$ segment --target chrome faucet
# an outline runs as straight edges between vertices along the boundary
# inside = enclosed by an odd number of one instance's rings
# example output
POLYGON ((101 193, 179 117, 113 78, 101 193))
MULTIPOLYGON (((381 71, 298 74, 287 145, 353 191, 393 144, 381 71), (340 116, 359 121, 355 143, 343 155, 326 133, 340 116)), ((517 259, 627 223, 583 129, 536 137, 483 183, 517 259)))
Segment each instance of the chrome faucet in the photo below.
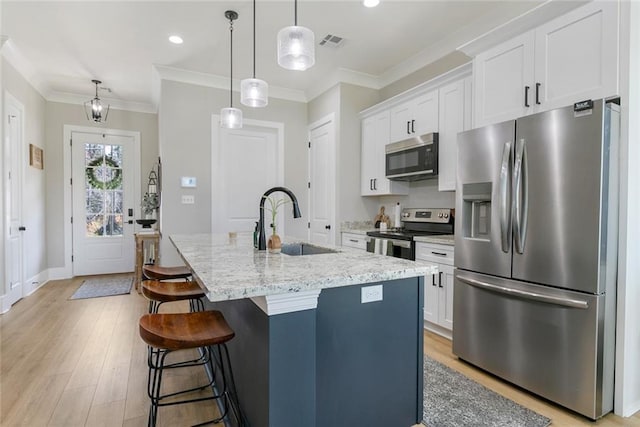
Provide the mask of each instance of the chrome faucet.
POLYGON ((293 218, 300 218, 301 214, 296 196, 288 189, 284 187, 273 187, 265 192, 261 198, 260 203, 259 222, 258 226, 259 230, 258 243, 258 250, 266 250, 266 243, 264 223, 264 204, 266 199, 269 194, 276 192, 283 192, 287 194, 290 198, 293 204, 293 218))

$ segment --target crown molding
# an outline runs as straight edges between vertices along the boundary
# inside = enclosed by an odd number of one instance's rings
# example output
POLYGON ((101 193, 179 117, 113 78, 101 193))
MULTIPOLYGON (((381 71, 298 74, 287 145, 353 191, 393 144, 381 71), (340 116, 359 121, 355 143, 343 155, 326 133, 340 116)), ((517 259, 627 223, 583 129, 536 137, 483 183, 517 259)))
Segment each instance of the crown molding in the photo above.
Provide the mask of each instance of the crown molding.
POLYGON ((316 84, 313 85, 305 91, 308 102, 321 95, 336 85, 342 83, 360 86, 378 90, 382 87, 379 82, 379 77, 370 74, 359 72, 344 68, 340 68, 316 84))
POLYGON ((7 38, 0 49, 0 53, 10 65, 12 65, 18 72, 42 97, 46 99, 49 92, 49 88, 38 75, 37 72, 29 60, 26 59, 19 51, 13 43, 10 38, 7 38))
POLYGON ((504 41, 524 33, 589 2, 593 0, 576 0, 572 1, 548 0, 543 3, 501 24, 497 24, 487 31, 459 45, 456 49, 466 54, 471 57, 475 56, 479 53, 491 48, 504 41))
POLYGON ((9 38, 5 35, 0 35, 0 49, 2 49, 2 47, 9 38))
MULTIPOLYGON (((157 107, 154 105, 146 103, 130 101, 126 101, 119 99, 103 97, 99 99, 106 104, 108 104, 110 109, 123 110, 144 113, 157 113, 157 107)), ((86 96, 72 93, 55 91, 51 91, 46 98, 49 102, 57 102, 71 104, 84 105, 90 98, 86 96)))
MULTIPOLYGON (((162 65, 154 64, 153 67, 160 79, 173 81, 227 90, 229 89, 229 78, 211 74, 181 69, 162 65)), ((269 85, 269 97, 304 103, 307 103, 307 97, 303 91, 291 89, 269 85)), ((240 84, 240 80, 234 78, 232 86, 233 90, 239 92, 240 84)))

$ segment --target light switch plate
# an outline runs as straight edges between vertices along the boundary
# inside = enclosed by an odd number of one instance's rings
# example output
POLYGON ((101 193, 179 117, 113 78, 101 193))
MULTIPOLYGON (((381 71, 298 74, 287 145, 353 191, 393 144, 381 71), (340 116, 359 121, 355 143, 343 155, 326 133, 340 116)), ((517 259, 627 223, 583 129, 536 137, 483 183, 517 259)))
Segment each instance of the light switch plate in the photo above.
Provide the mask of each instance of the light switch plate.
POLYGON ((184 204, 194 204, 195 202, 195 196, 193 195, 182 195, 181 198, 181 203, 184 204))
POLYGON ((361 288, 361 303, 366 303, 378 301, 383 301, 383 285, 375 285, 373 286, 366 286, 361 288))

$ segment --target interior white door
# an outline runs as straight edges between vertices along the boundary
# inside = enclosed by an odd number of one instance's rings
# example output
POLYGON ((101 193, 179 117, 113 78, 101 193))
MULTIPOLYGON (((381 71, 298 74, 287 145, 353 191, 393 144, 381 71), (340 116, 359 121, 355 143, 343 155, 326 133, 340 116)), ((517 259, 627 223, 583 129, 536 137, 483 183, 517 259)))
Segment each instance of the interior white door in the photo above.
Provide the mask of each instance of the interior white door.
POLYGON ((335 225, 335 197, 336 173, 335 136, 333 119, 330 119, 310 128, 309 165, 309 199, 310 203, 309 212, 309 240, 313 243, 334 245, 336 232, 335 225))
POLYGON ((7 178, 5 200, 6 215, 8 227, 7 233, 6 258, 7 277, 4 304, 6 309, 23 297, 24 273, 24 249, 22 215, 23 155, 24 151, 22 129, 22 110, 13 100, 9 100, 4 108, 7 117, 5 135, 5 147, 7 178))
POLYGON ((135 204, 135 137, 98 133, 72 132, 73 242, 73 275, 86 275, 130 272, 134 270, 134 241, 133 237, 135 204))
MULTIPOLYGON (((212 189, 212 229, 213 233, 244 232, 253 231, 259 216, 259 206, 261 198, 265 191, 272 187, 281 185, 281 171, 283 167, 280 157, 278 128, 266 127, 245 124, 242 129, 220 129, 215 119, 213 132, 217 133, 214 138, 212 152, 213 178, 212 189)), ((278 234, 284 235, 284 215, 289 214, 287 207, 292 205, 288 203, 278 209, 276 229, 278 234)), ((265 204, 265 234, 270 235, 271 215, 268 200, 265 204)), ((280 193, 275 193, 271 196, 277 200, 287 197, 280 193)))

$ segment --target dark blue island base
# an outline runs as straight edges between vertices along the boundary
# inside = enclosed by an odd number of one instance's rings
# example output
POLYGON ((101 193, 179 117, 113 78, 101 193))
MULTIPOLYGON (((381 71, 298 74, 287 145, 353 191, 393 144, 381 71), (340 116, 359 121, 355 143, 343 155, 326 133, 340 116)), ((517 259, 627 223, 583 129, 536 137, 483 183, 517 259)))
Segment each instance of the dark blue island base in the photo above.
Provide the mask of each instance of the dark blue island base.
POLYGON ((409 427, 422 421, 423 393, 423 277, 415 277, 376 283, 323 289, 318 298, 317 308, 269 316, 250 299, 208 303, 208 308, 221 310, 236 334, 229 347, 240 404, 250 427, 352 427, 356 426, 379 427, 409 427), (383 285, 383 301, 361 303, 361 287, 383 285))

